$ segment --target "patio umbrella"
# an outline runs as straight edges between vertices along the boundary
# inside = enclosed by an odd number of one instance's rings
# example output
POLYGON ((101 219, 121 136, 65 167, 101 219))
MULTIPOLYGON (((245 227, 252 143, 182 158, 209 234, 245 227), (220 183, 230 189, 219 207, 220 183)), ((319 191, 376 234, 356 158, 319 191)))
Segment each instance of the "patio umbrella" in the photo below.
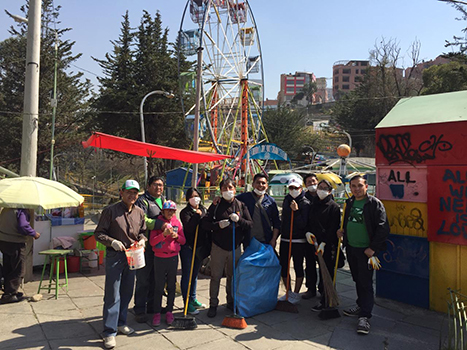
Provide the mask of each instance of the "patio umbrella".
POLYGON ((18 177, 0 180, 0 207, 34 209, 34 210, 41 209, 45 210, 64 207, 75 207, 80 205, 85 200, 82 196, 61 183, 39 177, 18 177))

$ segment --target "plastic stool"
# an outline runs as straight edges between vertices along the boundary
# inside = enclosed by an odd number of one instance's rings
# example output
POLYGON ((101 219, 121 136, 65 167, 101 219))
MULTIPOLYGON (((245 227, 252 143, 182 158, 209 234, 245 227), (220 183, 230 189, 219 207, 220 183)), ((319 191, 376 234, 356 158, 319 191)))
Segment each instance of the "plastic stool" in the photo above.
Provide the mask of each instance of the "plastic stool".
POLYGON ((52 249, 39 252, 40 255, 45 255, 45 259, 42 272, 41 278, 38 289, 38 295, 42 289, 47 289, 49 294, 53 286, 55 289, 55 299, 58 299, 58 291, 59 287, 66 287, 66 291, 68 291, 68 283, 67 264, 66 255, 74 252, 71 250, 66 250, 52 249), (59 283, 59 268, 60 258, 63 258, 64 262, 65 283, 61 285, 59 283), (42 284, 45 272, 46 266, 50 262, 49 284, 45 287, 42 287, 42 284), (53 268, 55 265, 56 277, 54 281, 53 277, 53 268))

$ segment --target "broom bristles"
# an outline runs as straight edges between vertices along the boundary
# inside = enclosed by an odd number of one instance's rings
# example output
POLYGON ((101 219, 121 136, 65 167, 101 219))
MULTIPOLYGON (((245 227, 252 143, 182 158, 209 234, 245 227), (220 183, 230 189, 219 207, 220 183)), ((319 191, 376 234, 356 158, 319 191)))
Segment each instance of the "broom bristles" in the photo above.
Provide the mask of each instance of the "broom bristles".
POLYGON ((183 317, 176 317, 173 322, 171 326, 171 328, 176 329, 188 330, 192 330, 197 328, 197 324, 194 318, 195 317, 189 317, 185 316, 183 317))
POLYGON ((339 305, 339 298, 335 289, 332 279, 324 261, 322 254, 318 253, 317 255, 321 273, 323 280, 323 284, 326 302, 328 307, 334 307, 339 305))
POLYGON ((240 329, 244 329, 248 326, 244 318, 240 316, 236 315, 231 315, 233 316, 226 316, 222 322, 222 326, 230 328, 240 329))

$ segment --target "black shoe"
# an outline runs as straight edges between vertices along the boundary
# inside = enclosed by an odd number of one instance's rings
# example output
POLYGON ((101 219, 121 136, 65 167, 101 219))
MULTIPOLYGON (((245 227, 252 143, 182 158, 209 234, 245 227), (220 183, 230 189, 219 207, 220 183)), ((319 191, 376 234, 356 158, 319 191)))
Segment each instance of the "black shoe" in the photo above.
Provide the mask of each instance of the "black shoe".
POLYGON ((226 308, 232 311, 234 311, 234 307, 233 303, 227 303, 226 306, 226 308))
POLYGON ((210 306, 208 310, 207 316, 210 318, 214 318, 217 314, 217 307, 213 306, 210 306))
POLYGON ((315 312, 319 312, 324 309, 324 305, 320 303, 311 308, 311 311, 315 312))
POLYGON ((360 312, 360 307, 358 306, 354 306, 356 307, 350 308, 348 309, 343 311, 343 313, 345 316, 354 317, 358 317, 360 312))
POLYGON ((362 334, 369 334, 370 328, 370 324, 367 317, 360 317, 358 321, 357 332, 357 333, 362 334))
POLYGON ((147 322, 148 318, 147 314, 136 314, 135 317, 135 321, 138 323, 143 323, 147 322))
POLYGON ((310 299, 316 297, 317 293, 316 292, 316 288, 315 290, 309 289, 308 289, 306 293, 302 295, 302 299, 306 299, 304 300, 310 299))
POLYGON ((13 303, 19 302, 23 300, 23 295, 22 293, 19 293, 15 294, 4 294, 0 300, 0 304, 4 304, 13 303))

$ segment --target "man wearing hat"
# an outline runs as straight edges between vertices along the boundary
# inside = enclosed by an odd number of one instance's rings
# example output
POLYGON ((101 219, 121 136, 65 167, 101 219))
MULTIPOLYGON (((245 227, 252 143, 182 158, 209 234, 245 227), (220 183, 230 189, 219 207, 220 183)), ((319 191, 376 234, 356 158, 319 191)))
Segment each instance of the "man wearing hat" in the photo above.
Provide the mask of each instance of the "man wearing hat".
MULTIPOLYGON (((291 258, 293 259, 295 274, 296 276, 294 290, 289 292, 289 302, 297 305, 300 301, 300 290, 304 277, 303 263, 305 256, 307 244, 305 235, 308 221, 309 212, 311 205, 309 200, 307 199, 303 190, 303 181, 299 177, 294 177, 289 180, 288 185, 289 194, 284 198, 281 222, 281 231, 280 229, 281 238, 279 254, 281 267, 281 274, 284 284, 287 285, 287 271, 289 264, 288 256, 289 248, 291 244, 291 258), (293 217, 292 232, 290 232, 292 219, 293 217)), ((287 300, 285 295, 278 300, 287 300)))
POLYGON ((135 331, 126 325, 128 306, 133 294, 133 290, 135 279, 135 270, 130 270, 127 261, 125 250, 134 244, 138 246, 145 246, 147 240, 144 234, 146 230, 145 217, 143 210, 135 206, 140 186, 135 180, 126 180, 120 191, 121 201, 109 206, 104 209, 94 234, 97 241, 105 245, 106 249, 104 305, 103 312, 104 330, 103 335, 105 348, 110 349, 116 346, 116 337, 117 333, 128 335, 135 331))

